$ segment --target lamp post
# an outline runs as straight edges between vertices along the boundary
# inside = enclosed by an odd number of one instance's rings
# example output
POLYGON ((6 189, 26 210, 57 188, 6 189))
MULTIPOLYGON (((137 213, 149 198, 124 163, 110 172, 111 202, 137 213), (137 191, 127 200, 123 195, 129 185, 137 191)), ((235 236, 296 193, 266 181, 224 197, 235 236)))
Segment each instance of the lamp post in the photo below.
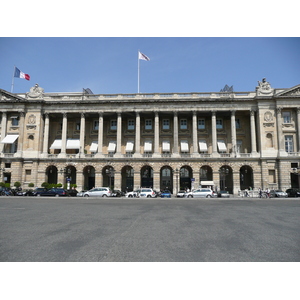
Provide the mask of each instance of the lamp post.
POLYGON ((105 173, 106 171, 106 173, 109 178, 109 188, 111 189, 112 188, 111 185, 111 179, 114 175, 114 169, 112 167, 108 167, 110 168, 106 169, 105 173))

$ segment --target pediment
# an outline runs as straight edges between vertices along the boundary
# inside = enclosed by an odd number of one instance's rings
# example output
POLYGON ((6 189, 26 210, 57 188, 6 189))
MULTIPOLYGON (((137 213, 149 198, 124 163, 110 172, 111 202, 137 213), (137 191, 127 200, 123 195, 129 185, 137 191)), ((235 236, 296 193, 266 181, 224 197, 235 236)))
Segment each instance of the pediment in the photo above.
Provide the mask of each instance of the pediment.
POLYGON ((274 96, 279 97, 300 97, 300 84, 296 86, 292 88, 291 88, 279 93, 276 95, 274 96))
POLYGON ((25 99, 21 97, 17 96, 14 94, 6 91, 2 89, 0 89, 0 100, 5 101, 24 101, 25 99))

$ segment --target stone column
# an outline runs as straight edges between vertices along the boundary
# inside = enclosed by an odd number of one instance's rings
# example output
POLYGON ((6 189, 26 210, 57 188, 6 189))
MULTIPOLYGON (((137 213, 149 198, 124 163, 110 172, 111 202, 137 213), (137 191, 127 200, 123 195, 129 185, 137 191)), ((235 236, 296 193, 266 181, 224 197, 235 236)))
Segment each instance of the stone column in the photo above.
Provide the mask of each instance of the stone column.
POLYGON ((174 112, 173 124, 174 128, 174 135, 173 139, 174 143, 173 150, 173 156, 179 156, 178 139, 178 113, 176 112, 174 112))
POLYGON ((81 113, 80 131, 80 155, 84 155, 84 151, 85 137, 85 114, 83 113, 81 113))
POLYGON ((121 190, 121 171, 115 171, 114 174, 114 188, 112 189, 121 190))
POLYGON ((194 110, 193 112, 193 152, 194 156, 198 156, 196 155, 200 152, 198 152, 198 139, 197 122, 197 114, 194 110))
POLYGON ((216 112, 214 111, 212 111, 212 155, 214 156, 218 156, 217 145, 217 137, 216 120, 216 112))
POLYGON ((138 170, 134 169, 134 188, 133 186, 134 191, 140 188, 141 186, 141 179, 140 170, 138 170))
POLYGON ((250 115, 251 134, 251 148, 252 154, 256 154, 257 152, 256 139, 256 135, 255 118, 255 111, 253 110, 251 110, 250 115))
POLYGON ((49 114, 47 113, 45 113, 45 119, 44 130, 43 147, 43 152, 44 156, 47 156, 48 152, 49 133, 49 114))
POLYGON ((158 112, 155 112, 155 116, 154 133, 154 156, 159 156, 159 117, 158 112))
POLYGON ((63 113, 63 117, 62 130, 62 139, 61 152, 61 156, 65 156, 66 152, 67 135, 67 113, 63 113))
POLYGON ((24 112, 20 112, 20 116, 19 129, 19 134, 18 143, 17 152, 20 153, 21 153, 23 149, 24 133, 24 124, 25 114, 24 112))
POLYGON ((153 169, 153 189, 157 191, 161 190, 160 189, 160 171, 154 171, 153 169))
MULTIPOLYGON (((135 150, 134 157, 139 157, 141 156, 140 149, 140 113, 138 112, 136 112, 136 119, 135 130, 136 128, 135 137, 135 150)), ((140 183, 140 180, 139 181, 140 183)), ((135 184, 134 185, 135 187, 135 184)))
POLYGON ((95 187, 102 187, 103 185, 103 176, 101 171, 96 171, 95 169, 95 187))
POLYGON ((117 145, 116 154, 117 156, 121 156, 121 146, 122 130, 122 117, 120 111, 117 116, 117 145))
POLYGON ((103 142, 103 113, 101 112, 99 112, 99 117, 98 134, 98 147, 96 157, 100 157, 102 156, 103 142))
POLYGON ((298 143, 298 147, 297 152, 300 152, 300 108, 297 108, 297 133, 298 143))
POLYGON ((232 145, 232 156, 235 157, 236 155, 236 126, 235 113, 236 113, 235 111, 231 111, 231 129, 232 145))
MULTIPOLYGON (((2 112, 1 130, 1 140, 3 140, 4 139, 6 135, 7 121, 7 114, 6 112, 2 112)), ((3 152, 4 146, 6 144, 0 143, 0 152, 3 152)))

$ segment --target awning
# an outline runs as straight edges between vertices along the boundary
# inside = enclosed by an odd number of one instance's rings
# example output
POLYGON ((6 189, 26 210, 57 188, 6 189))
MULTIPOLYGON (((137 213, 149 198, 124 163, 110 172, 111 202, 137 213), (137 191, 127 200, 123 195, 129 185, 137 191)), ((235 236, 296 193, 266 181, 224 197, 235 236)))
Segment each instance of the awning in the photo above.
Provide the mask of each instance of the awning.
POLYGON ((199 148, 201 152, 207 152, 208 151, 206 141, 204 140, 200 140, 199 143, 199 148))
POLYGON ((162 151, 165 152, 170 152, 170 142, 168 141, 163 141, 162 146, 162 151))
POLYGON ((50 149, 61 149, 62 144, 62 140, 54 140, 54 141, 51 146, 50 149))
POLYGON ((152 152, 152 141, 146 141, 144 145, 144 152, 152 152))
POLYGON ((109 152, 115 152, 116 148, 116 142, 109 142, 108 151, 109 152))
POLYGON ((220 152, 226 152, 227 150, 227 149, 226 145, 224 141, 218 141, 217 144, 218 144, 218 148, 220 152))
POLYGON ((201 181, 200 183, 201 185, 210 186, 214 186, 215 185, 213 181, 201 181))
MULTIPOLYGON (((66 149, 80 149, 80 140, 78 139, 68 139, 66 145, 66 149)), ((62 141, 61 139, 57 139, 56 141, 55 139, 50 148, 51 149, 61 149, 62 147, 62 141)))
POLYGON ((80 149, 80 140, 78 139, 69 139, 67 140, 66 149, 80 149))
POLYGON ((133 152, 134 144, 134 142, 130 141, 129 140, 126 144, 126 152, 133 152))
POLYGON ((98 146, 98 142, 97 141, 93 141, 90 147, 90 152, 97 152, 98 146))
POLYGON ((20 135, 8 135, 0 142, 2 143, 9 144, 13 144, 19 136, 20 135))
POLYGON ((181 141, 181 152, 188 152, 189 150, 189 146, 187 141, 181 141))

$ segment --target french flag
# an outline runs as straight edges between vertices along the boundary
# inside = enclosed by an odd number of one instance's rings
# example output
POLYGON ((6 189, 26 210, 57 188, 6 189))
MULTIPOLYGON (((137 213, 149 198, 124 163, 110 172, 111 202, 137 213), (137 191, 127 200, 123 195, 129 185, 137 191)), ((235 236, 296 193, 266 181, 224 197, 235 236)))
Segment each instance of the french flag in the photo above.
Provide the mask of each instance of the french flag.
POLYGON ((28 80, 30 80, 30 76, 29 75, 24 73, 17 68, 15 66, 15 70, 14 77, 21 78, 28 80))

